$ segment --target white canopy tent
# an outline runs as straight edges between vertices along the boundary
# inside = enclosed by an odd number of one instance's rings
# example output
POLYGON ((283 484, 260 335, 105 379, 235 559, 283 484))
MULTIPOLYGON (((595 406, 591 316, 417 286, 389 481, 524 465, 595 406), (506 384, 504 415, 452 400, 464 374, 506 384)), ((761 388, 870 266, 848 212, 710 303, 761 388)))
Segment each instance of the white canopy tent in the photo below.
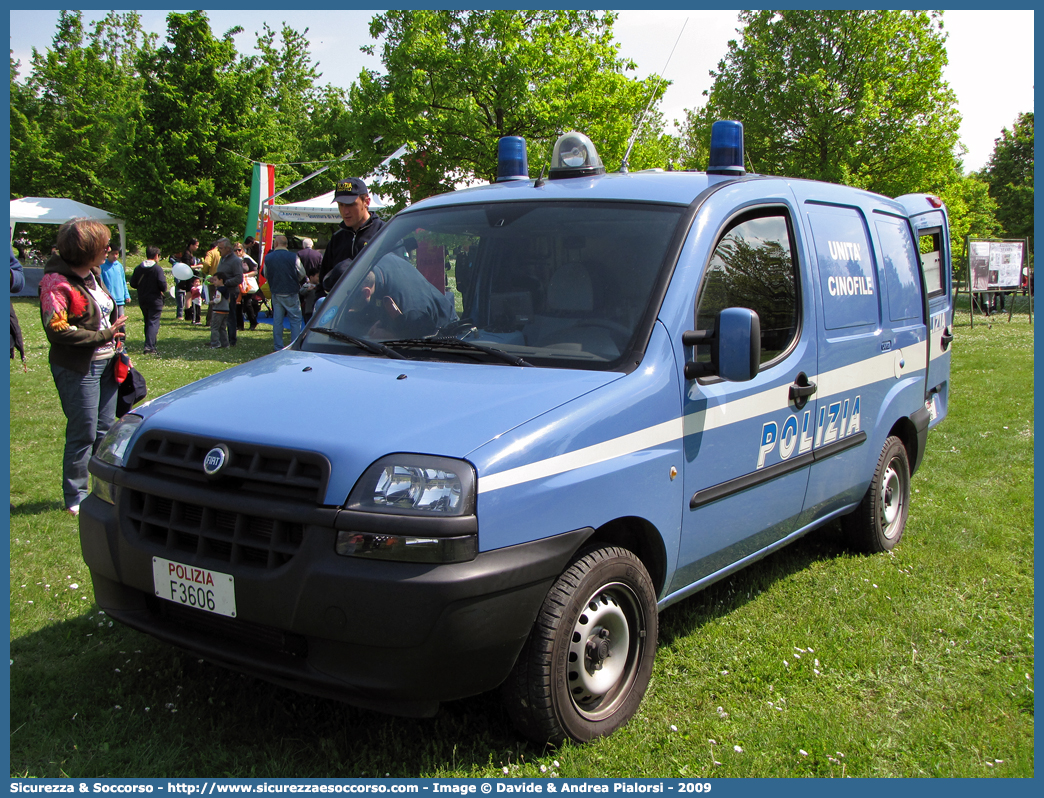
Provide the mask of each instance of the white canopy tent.
POLYGON ((10 243, 13 243, 14 231, 17 223, 30 224, 53 224, 58 225, 75 218, 90 218, 107 225, 116 224, 119 230, 121 253, 126 256, 125 221, 112 215, 104 210, 65 198, 27 197, 10 201, 10 243))
MULTIPOLYGON (((286 222, 337 223, 342 221, 338 208, 334 200, 334 190, 316 197, 297 202, 271 206, 267 210, 273 220, 286 222)), ((384 160, 367 180, 386 175, 388 166, 407 152, 407 148, 404 144, 384 160)), ((387 201, 371 192, 369 209, 376 211, 388 207, 387 201)))
MULTIPOLYGON (((336 223, 342 221, 337 205, 333 199, 335 192, 331 190, 325 194, 306 200, 280 205, 275 205, 266 209, 274 220, 285 222, 336 223)), ((370 210, 379 210, 387 207, 387 203, 375 194, 371 194, 370 210)))

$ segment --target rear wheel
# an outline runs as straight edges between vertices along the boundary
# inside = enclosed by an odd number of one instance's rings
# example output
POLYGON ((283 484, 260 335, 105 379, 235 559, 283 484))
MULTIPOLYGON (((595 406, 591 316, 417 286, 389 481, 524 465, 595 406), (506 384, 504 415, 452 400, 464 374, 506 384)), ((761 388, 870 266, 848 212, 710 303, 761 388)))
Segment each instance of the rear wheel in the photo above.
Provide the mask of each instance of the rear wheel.
POLYGON ((627 722, 637 710, 648 685, 655 655, 657 632, 656 598, 649 575, 640 560, 628 550, 608 547, 592 550, 578 557, 550 589, 529 637, 503 690, 507 708, 518 729, 535 742, 559 744, 567 738, 581 742, 609 734, 627 722))
POLYGON ((910 498, 910 471, 908 454, 901 440, 892 435, 886 441, 878 462, 872 482, 860 504, 855 511, 844 519, 845 530, 853 547, 871 553, 878 553, 892 550, 902 537, 908 515, 910 498))

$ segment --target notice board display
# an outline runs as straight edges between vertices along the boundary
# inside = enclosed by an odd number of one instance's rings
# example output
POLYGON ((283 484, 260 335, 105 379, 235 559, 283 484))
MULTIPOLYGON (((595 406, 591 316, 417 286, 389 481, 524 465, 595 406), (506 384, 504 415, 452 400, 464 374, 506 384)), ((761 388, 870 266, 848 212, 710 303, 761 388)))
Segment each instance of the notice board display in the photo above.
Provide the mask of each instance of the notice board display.
POLYGON ((1024 241, 969 240, 969 263, 972 292, 1014 290, 1020 287, 1024 254, 1024 241))

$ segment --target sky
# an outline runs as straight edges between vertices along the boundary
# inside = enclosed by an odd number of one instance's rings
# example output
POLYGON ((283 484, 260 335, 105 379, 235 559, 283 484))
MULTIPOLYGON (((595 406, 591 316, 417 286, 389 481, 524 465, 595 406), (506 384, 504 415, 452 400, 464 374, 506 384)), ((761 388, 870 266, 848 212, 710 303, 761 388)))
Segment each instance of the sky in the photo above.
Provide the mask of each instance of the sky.
MULTIPOLYGON (((957 96, 962 122, 959 135, 967 151, 964 157, 965 171, 976 171, 985 165, 1003 128, 1011 129, 1020 112, 1034 111, 1034 11, 1009 11, 948 10, 944 16, 949 64, 943 75, 957 96)), ((636 77, 661 74, 672 83, 659 107, 672 133, 672 121, 683 119, 685 109, 703 105, 703 92, 711 87, 710 72, 726 54, 728 41, 737 38, 737 11, 669 10, 661 11, 621 11, 613 30, 622 56, 637 62, 636 77)), ((250 52, 264 21, 277 32, 284 21, 298 32, 308 28, 312 55, 323 75, 321 82, 347 88, 363 68, 381 71, 379 55, 365 56, 358 48, 373 43, 367 26, 375 11, 362 10, 282 11, 207 10, 213 31, 219 35, 238 25, 245 31, 235 38, 242 52, 250 52)), ((26 71, 33 46, 42 51, 51 45, 59 11, 10 11, 11 49, 26 71)), ((167 10, 140 10, 144 29, 165 38, 167 10)), ((105 11, 84 11, 86 21, 103 18, 105 11)))

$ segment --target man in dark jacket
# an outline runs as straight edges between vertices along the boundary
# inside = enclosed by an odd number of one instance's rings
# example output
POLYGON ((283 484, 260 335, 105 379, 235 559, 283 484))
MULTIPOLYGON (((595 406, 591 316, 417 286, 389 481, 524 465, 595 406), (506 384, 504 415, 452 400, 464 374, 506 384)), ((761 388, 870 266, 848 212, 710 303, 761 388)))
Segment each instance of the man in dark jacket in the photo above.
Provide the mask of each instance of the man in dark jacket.
POLYGON ((143 314, 145 330, 144 353, 157 354, 157 339, 163 307, 163 297, 167 290, 166 278, 162 267, 158 262, 160 251, 157 246, 149 246, 146 250, 146 259, 134 269, 130 281, 130 287, 137 289, 137 300, 143 314))
POLYGON ((351 263, 385 225, 382 219, 369 213, 370 197, 366 184, 359 178, 351 177, 336 183, 334 199, 337 203, 342 222, 326 248, 320 267, 320 286, 324 292, 328 292, 351 263))

